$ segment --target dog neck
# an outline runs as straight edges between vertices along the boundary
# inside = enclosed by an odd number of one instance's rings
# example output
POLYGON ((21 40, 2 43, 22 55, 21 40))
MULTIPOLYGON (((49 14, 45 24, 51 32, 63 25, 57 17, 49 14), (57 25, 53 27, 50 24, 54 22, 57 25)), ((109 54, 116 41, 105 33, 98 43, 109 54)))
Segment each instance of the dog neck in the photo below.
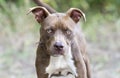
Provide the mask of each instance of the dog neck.
POLYGON ((52 74, 56 74, 60 72, 62 74, 60 75, 67 76, 69 72, 73 75, 75 76, 73 77, 77 76, 75 64, 74 66, 74 62, 72 58, 73 58, 71 53, 71 49, 70 48, 66 55, 62 55, 57 57, 51 56, 50 57, 50 62, 47 68, 46 69, 46 73, 50 74, 49 75, 49 78, 50 78, 52 74))

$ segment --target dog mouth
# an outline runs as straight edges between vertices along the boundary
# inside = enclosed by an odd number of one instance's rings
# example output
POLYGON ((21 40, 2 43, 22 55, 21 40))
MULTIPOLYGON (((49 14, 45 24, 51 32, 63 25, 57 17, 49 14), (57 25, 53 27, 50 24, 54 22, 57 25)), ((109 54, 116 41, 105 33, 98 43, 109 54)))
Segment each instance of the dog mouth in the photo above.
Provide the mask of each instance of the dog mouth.
POLYGON ((51 56, 57 57, 63 55, 64 55, 64 51, 62 50, 56 50, 52 51, 52 52, 51 56))

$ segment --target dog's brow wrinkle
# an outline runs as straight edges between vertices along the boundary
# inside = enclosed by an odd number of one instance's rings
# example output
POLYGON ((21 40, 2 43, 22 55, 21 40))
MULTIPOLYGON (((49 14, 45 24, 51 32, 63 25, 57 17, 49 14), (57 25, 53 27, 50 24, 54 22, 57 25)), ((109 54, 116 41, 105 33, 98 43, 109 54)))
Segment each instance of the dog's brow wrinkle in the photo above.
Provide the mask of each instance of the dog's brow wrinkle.
POLYGON ((59 15, 56 16, 59 18, 59 15))
POLYGON ((57 14, 56 15, 59 19, 59 14, 57 14))

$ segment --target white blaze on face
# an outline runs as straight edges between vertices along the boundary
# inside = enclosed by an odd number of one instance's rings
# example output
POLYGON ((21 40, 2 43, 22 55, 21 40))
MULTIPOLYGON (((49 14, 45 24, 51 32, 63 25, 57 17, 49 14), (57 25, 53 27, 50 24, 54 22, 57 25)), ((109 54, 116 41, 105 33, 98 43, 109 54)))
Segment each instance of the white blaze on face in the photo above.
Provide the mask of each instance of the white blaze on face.
POLYGON ((66 46, 66 39, 64 35, 61 30, 57 30, 54 37, 55 37, 55 40, 53 41, 58 42, 62 42, 63 45, 66 46))
POLYGON ((46 69, 46 73, 50 74, 49 75, 49 77, 53 74, 57 73, 55 72, 61 72, 64 76, 65 74, 66 76, 67 72, 71 72, 74 76, 77 76, 76 68, 74 64, 74 61, 72 59, 71 49, 69 46, 68 51, 69 52, 65 52, 68 54, 62 55, 61 55, 57 57, 50 56, 50 62, 47 68, 46 69))

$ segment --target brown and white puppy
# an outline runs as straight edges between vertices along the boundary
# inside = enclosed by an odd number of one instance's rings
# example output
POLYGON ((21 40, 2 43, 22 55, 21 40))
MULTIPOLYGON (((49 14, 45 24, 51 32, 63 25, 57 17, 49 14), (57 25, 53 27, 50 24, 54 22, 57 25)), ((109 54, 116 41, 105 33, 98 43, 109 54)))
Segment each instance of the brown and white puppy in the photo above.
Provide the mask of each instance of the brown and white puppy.
POLYGON ((89 65, 87 56, 86 51, 85 41, 84 36, 79 25, 80 25, 79 19, 80 21, 81 17, 83 17, 85 21, 85 14, 80 10, 76 8, 72 8, 70 9, 65 13, 50 13, 46 8, 39 6, 38 6, 30 9, 30 13, 31 12, 35 15, 35 19, 41 24, 40 33, 40 41, 39 45, 37 49, 36 60, 36 69, 38 77, 39 78, 91 78, 90 75, 89 65))

